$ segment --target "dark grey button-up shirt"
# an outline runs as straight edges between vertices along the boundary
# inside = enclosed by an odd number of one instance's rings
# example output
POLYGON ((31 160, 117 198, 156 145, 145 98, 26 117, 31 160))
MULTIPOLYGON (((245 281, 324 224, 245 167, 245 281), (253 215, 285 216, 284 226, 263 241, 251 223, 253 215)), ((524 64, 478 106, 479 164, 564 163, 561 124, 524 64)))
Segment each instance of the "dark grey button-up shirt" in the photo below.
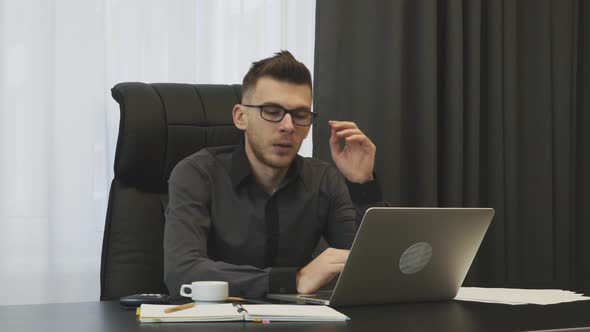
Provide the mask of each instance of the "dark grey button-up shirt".
POLYGON ((313 251, 322 235, 333 248, 350 249, 360 218, 368 206, 381 201, 381 193, 378 183, 374 181, 360 185, 350 183, 330 164, 314 159, 297 156, 280 186, 271 194, 266 193, 255 181, 250 169, 243 145, 225 147, 204 149, 181 161, 174 169, 169 180, 169 201, 166 213, 164 244, 165 281, 171 294, 178 294, 181 284, 201 280, 221 280, 230 282, 230 296, 259 297, 269 292, 296 292, 295 277, 296 271, 311 261, 313 251))

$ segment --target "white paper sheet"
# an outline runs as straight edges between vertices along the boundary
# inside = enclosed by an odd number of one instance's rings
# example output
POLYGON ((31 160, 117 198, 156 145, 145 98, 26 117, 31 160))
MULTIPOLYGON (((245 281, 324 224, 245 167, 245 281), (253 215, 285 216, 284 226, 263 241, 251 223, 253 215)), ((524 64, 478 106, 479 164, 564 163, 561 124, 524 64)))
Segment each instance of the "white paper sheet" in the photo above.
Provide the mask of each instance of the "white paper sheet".
POLYGON ((462 287, 455 298, 456 300, 492 303, 498 303, 514 305, 531 304, 545 305, 586 300, 590 300, 590 297, 570 291, 555 289, 527 289, 505 288, 490 288, 468 287, 462 287))

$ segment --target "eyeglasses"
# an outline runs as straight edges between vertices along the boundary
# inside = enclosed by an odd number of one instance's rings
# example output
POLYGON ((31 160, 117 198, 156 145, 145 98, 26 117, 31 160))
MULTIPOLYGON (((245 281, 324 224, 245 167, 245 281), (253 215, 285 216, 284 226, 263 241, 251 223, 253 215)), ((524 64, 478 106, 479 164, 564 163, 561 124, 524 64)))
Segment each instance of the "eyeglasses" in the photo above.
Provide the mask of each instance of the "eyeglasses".
POLYGON ((291 115, 292 120, 294 124, 301 126, 310 126, 313 122, 317 114, 313 112, 305 110, 288 110, 280 106, 276 105, 246 105, 246 104, 242 106, 250 107, 259 108, 261 117, 265 120, 272 122, 280 122, 284 117, 287 113, 291 115))

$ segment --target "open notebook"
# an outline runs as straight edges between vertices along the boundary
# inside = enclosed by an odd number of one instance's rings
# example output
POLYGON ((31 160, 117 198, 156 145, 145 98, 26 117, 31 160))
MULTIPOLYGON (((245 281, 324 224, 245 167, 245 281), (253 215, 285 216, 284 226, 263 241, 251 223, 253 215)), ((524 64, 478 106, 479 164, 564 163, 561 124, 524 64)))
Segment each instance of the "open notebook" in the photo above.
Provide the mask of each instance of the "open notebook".
POLYGON ((344 321, 350 318, 329 307, 325 306, 295 305, 253 304, 250 305, 233 303, 226 303, 224 304, 219 304, 197 305, 191 308, 179 311, 169 313, 165 313, 165 309, 175 306, 171 305, 159 305, 141 304, 139 321, 143 322, 206 322, 229 321, 340 321, 344 321))

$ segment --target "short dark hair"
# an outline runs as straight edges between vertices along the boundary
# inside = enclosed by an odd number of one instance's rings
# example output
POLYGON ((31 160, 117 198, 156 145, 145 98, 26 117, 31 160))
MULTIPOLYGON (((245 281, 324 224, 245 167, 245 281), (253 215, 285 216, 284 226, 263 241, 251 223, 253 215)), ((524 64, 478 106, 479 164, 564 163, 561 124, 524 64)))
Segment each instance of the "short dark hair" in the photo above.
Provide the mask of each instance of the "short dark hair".
POLYGON ((245 95, 256 86, 259 79, 263 77, 269 77, 276 80, 290 83, 306 85, 312 89, 312 83, 310 71, 304 64, 296 60, 292 54, 289 51, 283 50, 278 52, 272 57, 266 58, 252 63, 252 66, 244 77, 242 86, 243 90, 243 95, 245 95))

